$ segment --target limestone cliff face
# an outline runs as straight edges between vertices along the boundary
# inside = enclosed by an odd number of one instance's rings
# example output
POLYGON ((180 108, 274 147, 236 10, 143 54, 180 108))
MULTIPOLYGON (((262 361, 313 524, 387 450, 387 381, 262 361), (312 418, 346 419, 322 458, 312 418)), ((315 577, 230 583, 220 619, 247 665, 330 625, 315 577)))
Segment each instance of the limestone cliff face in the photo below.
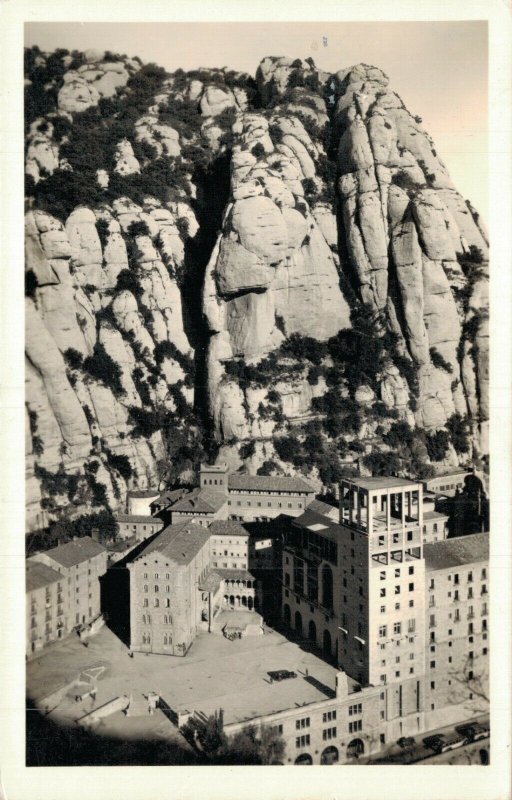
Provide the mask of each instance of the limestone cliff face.
MULTIPOLYGON (((182 479, 203 450, 189 438, 202 428, 233 468, 308 469, 277 445, 291 435, 296 446, 323 450, 325 465, 339 459, 363 469, 362 454, 392 450, 386 435, 396 420, 430 434, 443 430, 455 414, 470 420, 475 455, 485 455, 488 412, 487 239, 476 211, 457 193, 422 124, 406 110, 380 69, 359 65, 330 76, 308 61, 269 57, 260 64, 255 79, 222 69, 165 75, 158 67, 95 50, 84 54, 30 55, 26 81, 32 110, 27 126, 26 171, 31 180, 26 217, 27 527, 38 528, 70 507, 72 515, 120 505, 127 488, 159 484, 169 459, 182 479), (341 366, 357 307, 363 306, 376 316, 369 336, 386 342, 371 380, 341 366)), ((336 479, 317 459, 310 475, 320 485, 332 485, 336 479)), ((448 442, 439 466, 472 458, 471 450, 457 453, 448 442)), ((415 455, 418 463, 430 460, 423 444, 415 455)))

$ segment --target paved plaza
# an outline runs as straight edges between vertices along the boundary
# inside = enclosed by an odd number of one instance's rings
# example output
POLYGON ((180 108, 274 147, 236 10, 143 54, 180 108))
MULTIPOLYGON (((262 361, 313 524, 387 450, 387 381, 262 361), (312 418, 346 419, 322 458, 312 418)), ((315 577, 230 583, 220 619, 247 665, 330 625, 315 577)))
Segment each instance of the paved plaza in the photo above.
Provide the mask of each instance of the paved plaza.
MULTIPOLYGON (((229 641, 220 635, 200 633, 185 658, 137 653, 131 659, 127 649, 106 626, 90 641, 87 649, 78 639, 68 638, 27 664, 27 694, 38 701, 73 679, 86 668, 104 666, 95 701, 89 697, 80 702, 75 701, 76 689, 71 689, 51 713, 53 719, 70 724, 92 710, 121 695, 136 696, 152 691, 160 695, 174 711, 201 711, 208 714, 223 708, 225 723, 248 720, 256 716, 306 704, 333 696, 336 670, 320 658, 268 627, 264 635, 229 641), (298 678, 271 683, 267 672, 281 669, 294 670, 298 678)), ((178 732, 160 711, 150 717, 128 718, 120 711, 98 723, 98 732, 123 737, 175 737, 178 732)))

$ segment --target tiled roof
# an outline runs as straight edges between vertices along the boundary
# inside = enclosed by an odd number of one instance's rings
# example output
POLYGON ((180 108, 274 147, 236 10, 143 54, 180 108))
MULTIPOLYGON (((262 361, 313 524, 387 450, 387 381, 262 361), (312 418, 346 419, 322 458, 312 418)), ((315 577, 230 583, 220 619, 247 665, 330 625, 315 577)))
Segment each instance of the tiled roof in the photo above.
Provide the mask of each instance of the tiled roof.
POLYGON ((185 495, 189 491, 184 488, 179 488, 181 489, 168 490, 160 494, 154 501, 154 505, 169 505, 175 502, 185 495))
POLYGON ((253 580, 254 582, 255 578, 249 571, 241 569, 232 569, 216 568, 215 570, 221 578, 225 579, 234 580, 253 580))
POLYGON ((145 515, 118 514, 117 513, 116 518, 117 522, 134 523, 159 524, 163 524, 161 518, 145 515))
POLYGON ((209 540, 210 534, 209 529, 205 528, 194 522, 185 521, 174 525, 170 525, 154 538, 149 545, 140 552, 137 558, 143 558, 154 552, 158 552, 180 565, 188 564, 209 540))
POLYGON ((249 537, 249 533, 240 522, 233 520, 213 520, 208 529, 211 534, 222 535, 242 536, 249 537))
POLYGON ((319 514, 326 516, 337 516, 339 519, 339 511, 338 507, 320 500, 314 499, 308 506, 308 510, 313 511, 319 514))
POLYGON ((211 571, 213 572, 209 572, 203 580, 199 582, 199 589, 207 591, 214 592, 218 589, 222 580, 220 576, 216 571, 211 571))
POLYGON ((46 551, 45 554, 58 563, 65 567, 70 567, 88 560, 106 551, 105 547, 88 536, 75 539, 74 540, 46 551))
POLYGON ((197 488, 185 495, 171 506, 171 510, 177 512, 200 513, 216 513, 227 501, 226 495, 207 488, 197 488))
POLYGON ((26 592, 34 591, 45 586, 50 585, 62 579, 62 575, 53 569, 41 563, 27 559, 26 566, 26 592))
POLYGON ((315 490, 311 485, 301 478, 297 477, 251 475, 244 473, 235 473, 228 476, 228 488, 233 491, 240 490, 266 491, 301 492, 313 493, 315 490))
POLYGON ((326 516, 307 509, 302 515, 293 519, 290 528, 291 534, 297 528, 305 529, 318 534, 332 541, 339 540, 344 534, 344 528, 337 522, 326 516))
POLYGON ((489 533, 478 533, 454 538, 423 545, 426 570, 430 571, 444 569, 474 562, 486 561, 489 556, 489 533))

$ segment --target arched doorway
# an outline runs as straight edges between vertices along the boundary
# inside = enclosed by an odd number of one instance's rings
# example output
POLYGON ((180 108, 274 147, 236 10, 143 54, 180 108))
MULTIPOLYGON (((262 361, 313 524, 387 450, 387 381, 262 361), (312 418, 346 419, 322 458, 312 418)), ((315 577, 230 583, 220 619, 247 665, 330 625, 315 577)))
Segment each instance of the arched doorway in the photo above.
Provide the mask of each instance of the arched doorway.
POLYGON ((309 639, 313 642, 316 642, 316 625, 314 621, 310 620, 308 628, 308 635, 309 639))
POLYGON ((332 653, 332 644, 330 632, 325 628, 323 635, 323 651, 326 656, 330 657, 332 653))
POLYGON ((296 611, 295 616, 295 629, 297 633, 302 634, 302 617, 299 611, 296 611))
POLYGON ((333 746, 329 746, 322 752, 321 757, 321 765, 330 765, 335 764, 339 762, 339 753, 337 748, 333 746))
POLYGON ((235 597, 232 595, 230 595, 230 606, 233 607, 234 607, 235 601, 235 597))
POLYGON ((291 613, 290 608, 288 604, 284 604, 283 609, 283 618, 285 625, 290 626, 291 622, 291 613))
POLYGON ((325 563, 322 569, 322 603, 324 607, 331 609, 333 606, 333 577, 331 568, 325 563))
POLYGON ((487 749, 482 749, 479 751, 480 763, 482 765, 489 765, 489 754, 487 749))
POLYGON ((347 756, 356 758, 363 754, 364 754, 364 744, 361 739, 357 738, 357 739, 352 740, 349 744, 347 748, 347 756))
POLYGON ((243 607, 247 607, 247 598, 244 594, 241 599, 243 607))
POLYGON ((253 598, 250 596, 249 596, 247 601, 248 605, 248 609, 251 610, 253 609, 253 598))
POLYGON ((305 753, 298 756, 298 757, 295 761, 295 765, 312 765, 312 758, 309 754, 305 753))

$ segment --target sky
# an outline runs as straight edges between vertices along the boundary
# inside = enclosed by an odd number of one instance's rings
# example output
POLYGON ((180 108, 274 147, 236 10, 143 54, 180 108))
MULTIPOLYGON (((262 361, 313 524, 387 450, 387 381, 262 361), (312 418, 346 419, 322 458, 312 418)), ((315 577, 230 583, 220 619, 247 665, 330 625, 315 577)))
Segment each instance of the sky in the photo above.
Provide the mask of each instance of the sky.
POLYGON ((456 187, 466 199, 470 199, 484 219, 488 221, 488 133, 487 129, 488 81, 487 23, 480 21, 459 21, 455 22, 330 22, 264 23, 260 22, 160 23, 26 23, 24 44, 51 51, 58 47, 82 50, 93 47, 142 58, 143 62, 154 62, 169 70, 224 66, 254 74, 261 59, 268 55, 285 55, 294 58, 313 57, 317 66, 327 71, 334 71, 362 62, 380 67, 390 77, 390 87, 399 94, 410 112, 422 116, 424 126, 434 140, 438 154, 446 164, 456 187))

